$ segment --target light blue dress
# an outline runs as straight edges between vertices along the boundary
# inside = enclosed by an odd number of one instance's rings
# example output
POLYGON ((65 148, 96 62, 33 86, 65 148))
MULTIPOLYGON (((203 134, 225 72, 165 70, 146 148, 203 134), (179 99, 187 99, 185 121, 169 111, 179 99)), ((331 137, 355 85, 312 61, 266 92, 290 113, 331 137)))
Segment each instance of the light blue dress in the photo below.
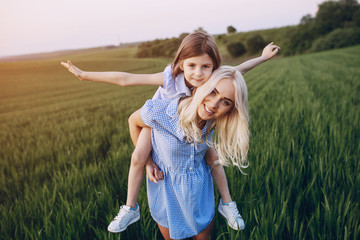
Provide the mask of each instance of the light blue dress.
MULTIPOLYGON (((193 144, 184 140, 184 135, 178 124, 179 117, 177 111, 179 98, 172 100, 148 100, 142 108, 141 113, 142 121, 152 129, 151 139, 153 148, 152 155, 154 161, 164 173, 164 180, 158 182, 158 184, 152 182, 147 179, 147 193, 150 211, 153 218, 158 224, 169 229, 170 237, 174 239, 181 239, 197 235, 209 225, 214 217, 215 211, 214 193, 212 179, 209 166, 205 163, 205 156, 208 146, 204 143, 193 144)), ((203 137, 207 129, 205 126, 203 132, 203 137)), ((212 131, 208 138, 211 139, 212 131)))
POLYGON ((167 66, 164 70, 163 72, 164 82, 163 86, 160 86, 154 95, 152 99, 173 99, 184 96, 191 96, 191 92, 189 88, 186 86, 185 81, 184 75, 183 73, 179 73, 174 80, 174 77, 173 79, 171 66, 167 66))

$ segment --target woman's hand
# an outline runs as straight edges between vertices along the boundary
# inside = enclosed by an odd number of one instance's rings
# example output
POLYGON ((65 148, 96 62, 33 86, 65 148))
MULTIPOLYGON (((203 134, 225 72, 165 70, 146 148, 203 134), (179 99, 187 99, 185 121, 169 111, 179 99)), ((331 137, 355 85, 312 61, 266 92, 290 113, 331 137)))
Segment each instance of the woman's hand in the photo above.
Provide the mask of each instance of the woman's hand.
POLYGON ((148 176, 149 180, 155 183, 158 183, 159 180, 163 180, 164 178, 163 172, 159 170, 158 166, 155 164, 151 158, 149 158, 146 163, 145 167, 147 176, 148 176))
POLYGON ((65 62, 61 62, 61 66, 62 65, 66 68, 78 78, 81 80, 83 80, 81 76, 82 76, 83 71, 81 70, 71 63, 72 62, 68 60, 65 64, 65 62))

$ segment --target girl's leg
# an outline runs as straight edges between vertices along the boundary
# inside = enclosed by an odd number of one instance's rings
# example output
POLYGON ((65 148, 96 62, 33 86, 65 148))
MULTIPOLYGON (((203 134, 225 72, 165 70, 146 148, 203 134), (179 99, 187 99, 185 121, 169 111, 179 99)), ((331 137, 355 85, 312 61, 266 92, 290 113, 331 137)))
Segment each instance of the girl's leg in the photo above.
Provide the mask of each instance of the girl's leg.
POLYGON ((147 159, 149 156, 152 148, 151 143, 151 128, 142 128, 136 125, 136 118, 140 118, 140 108, 130 116, 128 121, 129 125, 129 130, 131 138, 135 147, 134 151, 131 158, 131 164, 129 169, 127 198, 126 205, 134 208, 136 204, 143 177, 144 170, 147 159))
POLYGON ((136 111, 129 117, 128 121, 130 136, 135 147, 137 144, 137 143, 140 133, 142 129, 142 128, 136 125, 136 119, 140 117, 140 109, 136 111))
POLYGON ((136 204, 141 184, 143 179, 145 164, 150 154, 152 146, 151 143, 151 128, 141 128, 133 124, 137 121, 132 121, 132 118, 136 113, 139 118, 139 111, 136 111, 129 119, 131 137, 136 147, 132 155, 128 178, 128 186, 126 206, 121 206, 118 215, 114 219, 108 226, 108 231, 115 233, 124 231, 131 224, 139 220, 140 218, 140 208, 136 204))
POLYGON ((215 163, 218 159, 217 152, 213 149, 215 148, 209 148, 206 154, 206 161, 209 166, 210 167, 212 176, 218 189, 222 199, 224 203, 228 203, 231 202, 231 198, 228 186, 228 184, 225 172, 223 166, 220 164, 215 163))
POLYGON ((218 210, 226 219, 229 226, 236 230, 242 230, 245 228, 245 224, 236 206, 236 203, 232 201, 230 195, 227 181, 225 172, 223 166, 220 164, 216 164, 218 157, 215 150, 210 147, 206 154, 206 160, 211 169, 211 173, 217 187, 222 198, 219 203, 218 210))
POLYGON ((138 136, 136 147, 132 155, 128 178, 128 185, 127 198, 126 205, 135 208, 137 200, 142 181, 143 181, 144 170, 146 162, 150 154, 152 148, 151 141, 151 128, 143 128, 140 133, 139 138, 138 136))

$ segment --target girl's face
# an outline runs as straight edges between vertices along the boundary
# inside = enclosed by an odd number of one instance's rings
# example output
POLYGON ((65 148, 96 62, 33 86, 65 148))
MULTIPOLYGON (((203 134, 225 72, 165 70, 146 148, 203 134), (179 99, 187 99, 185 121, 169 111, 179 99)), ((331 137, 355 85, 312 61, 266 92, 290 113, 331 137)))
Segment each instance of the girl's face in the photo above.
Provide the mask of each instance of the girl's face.
POLYGON ((202 55, 185 59, 182 63, 180 67, 180 68, 184 73, 185 80, 187 88, 188 87, 198 87, 205 83, 210 77, 213 71, 213 62, 209 55, 208 54, 204 54, 202 55))
POLYGON ((225 78, 218 82, 215 88, 209 95, 204 98, 202 102, 197 109, 198 115, 202 120, 209 120, 213 119, 214 120, 219 118, 223 116, 233 109, 235 102, 235 90, 231 79, 225 78))

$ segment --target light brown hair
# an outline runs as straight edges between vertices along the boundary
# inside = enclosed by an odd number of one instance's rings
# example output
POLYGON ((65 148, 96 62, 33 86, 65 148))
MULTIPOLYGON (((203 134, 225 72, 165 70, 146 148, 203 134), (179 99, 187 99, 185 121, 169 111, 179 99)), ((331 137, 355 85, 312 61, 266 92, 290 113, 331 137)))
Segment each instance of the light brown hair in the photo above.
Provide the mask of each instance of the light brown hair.
POLYGON ((217 69, 221 64, 221 60, 220 56, 219 51, 214 38, 210 35, 206 33, 202 32, 195 32, 186 36, 181 43, 179 47, 173 62, 172 67, 172 74, 174 78, 183 71, 179 68, 185 59, 200 56, 207 53, 212 60, 213 62, 213 71, 217 69))

